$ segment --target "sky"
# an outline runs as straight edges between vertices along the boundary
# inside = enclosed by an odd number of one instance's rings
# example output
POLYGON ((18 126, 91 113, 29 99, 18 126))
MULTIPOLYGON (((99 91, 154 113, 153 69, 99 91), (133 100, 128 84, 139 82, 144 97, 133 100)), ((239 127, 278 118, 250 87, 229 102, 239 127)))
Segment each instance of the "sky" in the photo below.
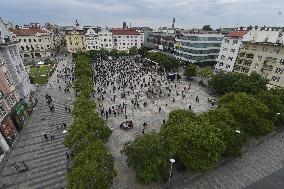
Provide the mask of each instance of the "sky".
POLYGON ((284 20, 284 0, 0 0, 0 17, 5 20, 19 25, 26 24, 33 22, 38 22, 42 24, 49 22, 54 24, 63 25, 72 25, 77 18, 81 26, 88 25, 97 26, 122 27, 122 22, 125 21, 132 26, 147 26, 157 28, 162 26, 171 27, 172 18, 176 18, 176 27, 188 29, 194 27, 201 27, 206 24, 210 25, 214 28, 225 27, 254 25, 264 26, 283 26, 284 20))

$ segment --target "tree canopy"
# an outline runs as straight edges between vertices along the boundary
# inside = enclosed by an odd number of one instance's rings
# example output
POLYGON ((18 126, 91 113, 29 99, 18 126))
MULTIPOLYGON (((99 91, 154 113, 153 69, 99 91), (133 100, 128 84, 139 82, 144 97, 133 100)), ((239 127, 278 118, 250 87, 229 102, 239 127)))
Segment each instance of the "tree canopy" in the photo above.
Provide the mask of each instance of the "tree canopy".
POLYGON ((204 25, 202 28, 202 30, 207 31, 213 31, 213 30, 210 25, 204 25))
POLYGON ((197 76, 197 69, 196 65, 191 64, 189 65, 188 65, 184 71, 184 76, 188 77, 189 78, 197 76))
POLYGON ((266 134, 272 131, 274 127, 272 121, 271 121, 267 118, 267 114, 269 110, 267 106, 259 100, 251 95, 249 95, 245 93, 229 93, 225 95, 219 100, 219 107, 223 108, 227 108, 232 115, 233 115, 239 126, 243 131, 250 136, 261 136, 266 134))
POLYGON ((112 155, 108 152, 103 142, 99 141, 100 140, 95 140, 87 145, 83 148, 76 154, 74 164, 71 170, 68 174, 68 182, 67 189, 85 189, 94 188, 107 189, 111 187, 113 177, 117 176, 116 175, 116 171, 114 169, 114 164, 112 155))
POLYGON ((157 62, 160 66, 164 67, 167 71, 170 71, 178 68, 179 66, 179 62, 175 57, 168 55, 165 54, 160 52, 148 52, 146 53, 146 57, 147 57, 153 61, 157 62))
POLYGON ((148 183, 158 181, 168 176, 169 168, 169 163, 170 155, 166 147, 163 143, 158 133, 149 133, 151 134, 146 134, 142 137, 136 138, 133 142, 127 143, 124 146, 122 153, 127 156, 127 160, 128 166, 132 167, 136 172, 136 177, 139 182, 144 183, 148 183))
POLYGON ((209 79, 209 87, 214 90, 221 95, 232 92, 238 93, 239 92, 245 92, 249 94, 256 94, 267 89, 266 85, 268 84, 268 80, 262 77, 258 74, 254 72, 249 76, 241 73, 230 72, 228 73, 221 72, 211 77, 210 81, 209 79))

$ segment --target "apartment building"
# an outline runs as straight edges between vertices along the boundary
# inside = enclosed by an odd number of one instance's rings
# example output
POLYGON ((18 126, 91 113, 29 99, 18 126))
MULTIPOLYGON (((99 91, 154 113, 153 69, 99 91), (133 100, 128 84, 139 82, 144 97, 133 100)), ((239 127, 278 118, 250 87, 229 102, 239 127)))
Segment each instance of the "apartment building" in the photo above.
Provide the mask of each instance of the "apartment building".
POLYGON ((106 49, 106 50, 110 51, 114 48, 113 43, 113 35, 112 31, 111 31, 107 28, 101 28, 98 30, 99 42, 99 47, 102 48, 106 49))
POLYGON ((14 34, 13 36, 13 40, 17 41, 19 46, 21 56, 23 60, 38 59, 42 59, 47 58, 53 56, 54 43, 53 38, 53 33, 42 27, 36 24, 33 24, 28 27, 23 27, 21 28, 18 26, 9 30, 14 34))
POLYGON ((242 40, 243 36, 249 31, 232 31, 234 32, 229 32, 224 38, 222 42, 220 52, 218 57, 217 62, 215 66, 215 73, 219 73, 221 71, 228 72, 232 72, 234 67, 235 62, 238 55, 239 50, 242 44, 242 40))
POLYGON ((87 28, 86 31, 85 36, 85 40, 86 50, 99 50, 100 48, 100 42, 99 35, 96 31, 96 28, 87 28))
POLYGON ((206 33, 200 33, 194 34, 188 33, 190 34, 184 34, 180 38, 176 38, 177 45, 175 53, 175 57, 182 60, 194 63, 197 62, 207 62, 216 61, 218 57, 222 42, 222 41, 224 37, 222 34, 206 33))
POLYGON ((133 29, 121 28, 123 29, 112 29, 113 43, 113 48, 117 49, 118 50, 128 51, 131 47, 136 47, 139 49, 143 43, 143 36, 137 31, 133 29))
POLYGON ((234 72, 244 73, 249 75, 250 73, 255 72, 260 74, 265 78, 269 79, 269 87, 284 87, 284 36, 284 32, 278 29, 264 28, 260 28, 258 29, 254 29, 247 33, 243 38, 243 44, 239 52, 234 68, 234 72))

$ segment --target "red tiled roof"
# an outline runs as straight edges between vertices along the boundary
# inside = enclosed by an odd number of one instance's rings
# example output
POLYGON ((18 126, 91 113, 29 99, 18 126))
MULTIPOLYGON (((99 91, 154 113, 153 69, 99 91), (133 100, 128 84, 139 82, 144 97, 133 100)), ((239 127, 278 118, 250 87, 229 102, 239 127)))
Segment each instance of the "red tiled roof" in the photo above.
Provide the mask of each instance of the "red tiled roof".
POLYGON ((229 32, 227 36, 230 37, 234 37, 241 38, 247 33, 249 32, 247 31, 231 31, 233 32, 229 32))
POLYGON ((139 32, 135 31, 137 30, 129 29, 112 29, 112 34, 115 35, 140 35, 139 32))
POLYGON ((47 32, 41 29, 36 27, 32 27, 32 28, 25 29, 21 28, 14 28, 9 30, 18 36, 27 36, 34 35, 36 33, 47 33, 47 32))

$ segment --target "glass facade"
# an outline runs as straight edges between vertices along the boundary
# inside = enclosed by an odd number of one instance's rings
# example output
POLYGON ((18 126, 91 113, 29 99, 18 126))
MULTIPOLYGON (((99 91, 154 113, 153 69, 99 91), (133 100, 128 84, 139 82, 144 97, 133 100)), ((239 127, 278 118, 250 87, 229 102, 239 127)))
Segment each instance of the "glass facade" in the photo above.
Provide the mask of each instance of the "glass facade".
POLYGON ((183 46, 197 48, 202 48, 217 47, 221 47, 221 43, 197 43, 185 42, 181 42, 182 47, 183 46))

